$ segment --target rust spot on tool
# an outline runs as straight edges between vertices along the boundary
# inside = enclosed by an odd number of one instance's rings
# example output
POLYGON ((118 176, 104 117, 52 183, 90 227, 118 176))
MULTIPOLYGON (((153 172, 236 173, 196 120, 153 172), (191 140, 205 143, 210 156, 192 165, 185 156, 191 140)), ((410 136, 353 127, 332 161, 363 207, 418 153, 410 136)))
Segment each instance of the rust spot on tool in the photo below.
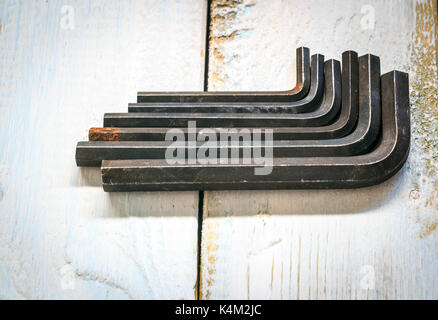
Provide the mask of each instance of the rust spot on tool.
POLYGON ((89 131, 89 141, 120 141, 120 137, 118 134, 118 128, 91 128, 89 131))

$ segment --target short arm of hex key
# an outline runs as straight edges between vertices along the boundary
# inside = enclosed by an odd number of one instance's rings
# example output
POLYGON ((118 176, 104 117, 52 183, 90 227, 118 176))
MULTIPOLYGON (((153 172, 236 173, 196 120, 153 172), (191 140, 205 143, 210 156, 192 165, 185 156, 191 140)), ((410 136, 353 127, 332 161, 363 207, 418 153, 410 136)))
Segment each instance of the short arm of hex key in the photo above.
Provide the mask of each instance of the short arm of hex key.
MULTIPOLYGON (((269 102, 225 103, 187 103, 183 104, 175 103, 160 104, 154 103, 129 104, 129 112, 156 113, 162 112, 165 113, 288 113, 292 114, 312 112, 319 106, 324 89, 324 56, 318 54, 312 56, 311 81, 310 89, 307 96, 298 101, 284 102, 280 99, 269 102)), ((254 95, 259 94, 254 91, 254 95)))
MULTIPOLYGON (((378 135, 380 126, 380 65, 378 57, 367 55, 360 58, 359 62, 360 68, 360 104, 361 110, 358 124, 354 132, 350 135, 339 139, 299 141, 274 141, 273 146, 273 153, 275 157, 310 156, 344 156, 360 154, 367 151, 373 144, 378 135)), ((77 164, 81 166, 100 166, 102 160, 139 159, 164 159, 174 140, 164 142, 160 141, 152 142, 82 142, 78 144, 76 156, 77 164)), ((227 154, 227 157, 237 152, 238 158, 247 155, 251 155, 255 146, 251 144, 251 134, 247 131, 242 136, 245 142, 240 147, 237 142, 234 146, 224 145, 216 149, 216 154, 219 150, 221 155, 227 154)), ((193 146, 185 143, 178 148, 186 157, 190 154, 197 154, 201 147, 196 145, 196 137, 193 137, 193 146)), ((218 133, 209 131, 209 141, 213 138, 210 136, 218 133)), ((264 148, 264 142, 260 146, 264 148)))
POLYGON ((284 91, 260 92, 154 92, 138 92, 137 103, 206 103, 213 102, 232 103, 267 102, 289 102, 301 100, 307 95, 310 87, 310 52, 308 48, 301 47, 296 50, 297 72, 297 84, 292 90, 284 91))
POLYGON ((104 127, 168 127, 173 128, 180 127, 187 127, 190 121, 195 121, 197 126, 214 127, 248 127, 252 126, 273 127, 323 126, 330 123, 337 114, 340 108, 339 104, 335 105, 338 109, 332 110, 333 105, 331 104, 330 95, 336 93, 335 86, 341 92, 341 74, 339 61, 334 60, 330 60, 325 63, 324 70, 325 77, 327 82, 325 96, 326 98, 321 101, 317 110, 313 112, 300 114, 268 114, 236 113, 202 113, 204 114, 192 113, 125 113, 105 114, 104 119, 104 127))
POLYGON ((164 160, 130 160, 104 161, 102 165, 102 175, 104 191, 109 192, 190 190, 231 190, 270 189, 328 189, 357 188, 370 186, 378 184, 390 178, 401 169, 407 158, 410 146, 409 80, 407 74, 395 71, 382 76, 382 113, 383 131, 379 143, 374 150, 364 155, 346 157, 273 158, 273 172, 269 175, 254 175, 254 170, 261 166, 256 164, 248 165, 231 165, 169 164, 164 160))
MULTIPOLYGON (((342 58, 342 101, 341 112, 338 119, 333 123, 325 126, 317 127, 299 127, 273 128, 273 140, 303 140, 334 139, 343 137, 350 133, 356 124, 358 113, 358 84, 359 74, 357 53, 353 51, 348 51, 343 53, 342 58)), ((169 128, 91 128, 89 132, 89 141, 164 141, 169 128)), ((181 128, 187 139, 188 137, 188 128, 181 128)), ((333 100, 333 109, 335 109, 336 100, 333 100)), ((252 132, 256 128, 247 128, 252 132)), ((206 128, 197 128, 201 131, 206 128)), ((338 99, 337 95, 332 99, 338 99)), ((219 133, 216 138, 219 139, 219 133)))

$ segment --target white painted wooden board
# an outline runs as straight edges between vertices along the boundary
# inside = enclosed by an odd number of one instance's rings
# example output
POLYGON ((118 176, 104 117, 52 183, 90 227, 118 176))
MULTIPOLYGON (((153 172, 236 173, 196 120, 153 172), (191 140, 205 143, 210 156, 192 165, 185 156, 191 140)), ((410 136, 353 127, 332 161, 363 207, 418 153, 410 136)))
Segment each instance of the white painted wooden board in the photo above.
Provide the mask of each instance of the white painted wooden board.
POLYGON ((126 112, 128 102, 136 102, 136 91, 203 90, 206 3, 198 0, 102 1, 50 1, 0 0, 0 299, 68 298, 79 299, 131 298, 194 299, 197 273, 197 229, 198 193, 174 193, 105 194, 101 187, 99 169, 77 169, 74 159, 76 142, 86 140, 89 127, 102 126, 104 112, 126 112))
POLYGON ((337 191, 256 191, 206 192, 205 197, 202 241, 201 298, 206 299, 405 299, 438 299, 438 162, 438 88, 436 58, 436 1, 428 0, 391 1, 375 0, 360 1, 340 0, 333 1, 313 0, 251 0, 233 1, 217 0, 213 2, 209 79, 210 90, 283 90, 293 88, 295 81, 295 47, 304 46, 329 58, 340 59, 342 52, 349 49, 356 50, 359 54, 372 53, 381 57, 382 72, 398 69, 410 73, 412 113, 412 150, 407 164, 400 174, 382 185, 366 189, 337 191), (374 29, 365 29, 370 21, 372 11, 375 15, 374 29))

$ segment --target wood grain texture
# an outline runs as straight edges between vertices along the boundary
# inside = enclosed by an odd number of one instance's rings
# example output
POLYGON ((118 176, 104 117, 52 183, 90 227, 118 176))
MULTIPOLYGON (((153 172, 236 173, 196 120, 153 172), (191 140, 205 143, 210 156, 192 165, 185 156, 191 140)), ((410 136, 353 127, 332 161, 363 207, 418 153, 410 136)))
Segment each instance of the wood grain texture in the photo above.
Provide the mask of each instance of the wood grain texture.
POLYGON ((209 192, 205 193, 202 245, 201 284, 201 297, 205 299, 405 299, 438 299, 438 187, 437 175, 438 91, 436 57, 436 17, 433 0, 387 1, 380 0, 354 1, 345 0, 279 1, 250 0, 234 1, 217 0, 213 2, 209 75, 210 87, 215 90, 284 90, 294 87, 294 53, 297 46, 309 46, 313 52, 325 54, 327 58, 340 58, 343 50, 356 50, 359 54, 372 53, 381 57, 382 72, 398 69, 410 73, 412 114, 412 150, 407 165, 397 176, 380 186, 358 190, 304 191, 253 191, 209 192), (364 28, 362 23, 370 12, 375 13, 375 23, 372 29, 364 28))
POLYGON ((203 90, 206 4, 202 1, 133 1, 29 1, 1 0, 0 5, 0 298, 46 299, 165 298, 194 299, 197 274, 197 231, 198 193, 181 193, 105 194, 102 190, 99 169, 77 169, 74 159, 76 141, 86 140, 89 127, 101 126, 104 112, 125 112, 128 102, 136 101, 136 91, 203 90))

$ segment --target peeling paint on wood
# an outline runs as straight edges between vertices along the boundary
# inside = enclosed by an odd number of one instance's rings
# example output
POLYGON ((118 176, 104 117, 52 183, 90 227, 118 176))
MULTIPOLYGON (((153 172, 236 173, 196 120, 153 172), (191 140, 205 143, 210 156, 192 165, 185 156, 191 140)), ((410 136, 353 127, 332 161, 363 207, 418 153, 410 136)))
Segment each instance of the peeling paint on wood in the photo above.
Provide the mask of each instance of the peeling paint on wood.
MULTIPOLYGON (((216 268, 216 255, 218 248, 217 239, 218 241, 219 236, 215 229, 217 225, 213 223, 205 226, 207 228, 203 230, 204 237, 206 241, 201 250, 203 255, 202 260, 207 260, 206 268, 204 268, 201 262, 201 269, 203 273, 201 277, 201 287, 209 287, 213 284, 213 280, 215 276, 216 268)), ((207 289, 205 293, 201 291, 198 299, 210 299, 212 293, 207 289)))
POLYGON ((235 55, 226 59, 224 54, 225 46, 229 46, 232 41, 237 37, 242 37, 244 33, 253 29, 247 25, 240 25, 237 23, 242 15, 246 14, 247 10, 255 4, 255 3, 241 0, 219 0, 212 2, 211 9, 210 40, 210 55, 209 59, 216 62, 214 64, 210 64, 209 73, 210 85, 211 91, 216 91, 223 90, 226 80, 228 80, 228 75, 222 72, 224 64, 232 63, 239 60, 239 56, 235 55))
POLYGON ((413 140, 412 145, 412 155, 409 161, 412 180, 415 207, 418 213, 417 220, 418 224, 422 226, 421 237, 432 234, 438 219, 438 90, 438 83, 436 58, 437 54, 436 41, 437 37, 436 28, 438 24, 435 1, 427 1, 416 4, 416 28, 412 42, 412 56, 410 64, 411 79, 410 83, 411 89, 411 108, 413 140))

